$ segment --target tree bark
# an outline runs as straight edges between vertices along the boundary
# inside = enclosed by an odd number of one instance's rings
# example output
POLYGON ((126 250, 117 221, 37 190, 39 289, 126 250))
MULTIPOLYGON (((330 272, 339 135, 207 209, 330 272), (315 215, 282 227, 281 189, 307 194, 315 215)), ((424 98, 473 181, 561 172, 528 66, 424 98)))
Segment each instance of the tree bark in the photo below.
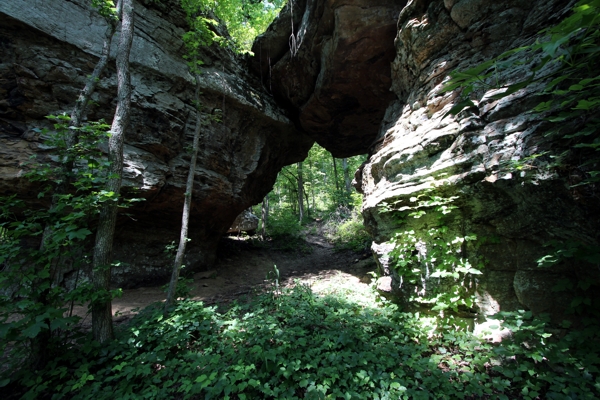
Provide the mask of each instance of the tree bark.
POLYGON ((339 196, 340 192, 340 189, 338 180, 338 176, 336 160, 332 154, 332 158, 334 170, 334 177, 336 189, 337 196, 339 196))
POLYGON ((193 190, 198 150, 199 149, 201 125, 201 115, 199 110, 200 98, 200 79, 198 74, 195 74, 196 85, 195 96, 195 103, 198 108, 196 111, 196 123, 193 140, 192 155, 190 163, 186 185, 186 190, 185 194, 180 235, 180 239, 174 263, 166 300, 164 311, 164 316, 168 315, 169 309, 176 299, 176 291, 179 275, 186 249, 189 220, 193 190))
POLYGON ((305 185, 303 188, 304 198, 306 202, 306 213, 309 218, 311 217, 311 210, 310 205, 309 196, 306 190, 306 189, 305 185))
POLYGON ((265 240, 266 236, 266 227, 268 219, 269 207, 269 202, 268 193, 264 198, 262 203, 261 218, 262 222, 262 226, 261 235, 263 240, 265 240))
POLYGON ((302 171, 302 162, 298 162, 297 165, 297 169, 298 175, 297 179, 298 189, 298 198, 299 216, 299 220, 301 224, 304 217, 304 206, 303 195, 304 189, 302 171))
MULTIPOLYGON (((80 126, 82 118, 85 112, 90 99, 97 86, 100 77, 107 65, 110 55, 110 50, 113 37, 117 27, 117 20, 108 20, 109 25, 106 31, 100 58, 97 63, 83 90, 81 92, 71 113, 71 126, 78 127, 80 126)), ((121 15, 122 0, 119 0, 116 5, 117 11, 117 15, 121 15)))
MULTIPOLYGON (((108 62, 113 37, 116 30, 117 21, 108 21, 108 26, 105 35, 101 55, 91 75, 88 79, 75 104, 70 116, 69 126, 75 128, 79 127, 89 101, 108 62)), ((51 336, 50 324, 47 330, 44 330, 32 340, 32 356, 34 369, 42 369, 48 363, 48 347, 51 336)), ((56 210, 61 196, 68 193, 73 168, 75 160, 68 157, 64 162, 61 173, 62 179, 53 192, 50 208, 50 215, 56 210)), ((61 257, 57 256, 51 261, 49 278, 52 284, 60 284, 61 257)), ((48 221, 44 229, 39 248, 41 252, 47 250, 48 244, 53 232, 52 221, 48 221)), ((78 129, 69 129, 65 141, 65 147, 67 151, 78 143, 78 129)), ((42 304, 47 305, 48 301, 49 290, 44 290, 36 300, 42 304)), ((116 5, 119 10, 121 1, 116 5)))
POLYGON ((351 193, 351 183, 349 175, 349 169, 348 165, 347 158, 343 158, 342 160, 343 174, 344 174, 345 188, 348 195, 351 193))
MULTIPOLYGON (((109 20, 107 29, 105 33, 101 55, 92 73, 89 77, 76 102, 70 116, 69 126, 76 128, 80 127, 82 119, 90 99, 97 86, 100 77, 105 69, 109 59, 112 39, 116 30, 117 24, 117 20, 109 20)), ((75 159, 66 159, 62 169, 62 180, 56 188, 53 194, 50 209, 51 212, 56 209, 60 196, 67 193, 71 179, 70 178, 73 168, 75 159)), ((68 149, 76 145, 78 141, 78 131, 70 128, 69 133, 65 139, 65 147, 68 149)), ((51 226, 49 223, 44 230, 39 250, 43 251, 46 246, 52 232, 51 226)), ((117 10, 121 9, 122 0, 119 0, 117 4, 117 10)))
POLYGON ((117 200, 121 187, 123 163, 123 146, 125 130, 129 124, 131 101, 131 90, 129 64, 129 58, 133 37, 134 23, 133 0, 123 0, 121 30, 116 60, 118 85, 118 99, 115 114, 111 128, 111 136, 108 143, 109 175, 105 191, 114 193, 115 199, 104 202, 101 208, 93 259, 93 271, 92 280, 94 287, 100 294, 100 299, 92 303, 92 330, 94 339, 102 343, 113 338, 111 298, 108 294, 111 274, 112 250, 118 205, 117 200))

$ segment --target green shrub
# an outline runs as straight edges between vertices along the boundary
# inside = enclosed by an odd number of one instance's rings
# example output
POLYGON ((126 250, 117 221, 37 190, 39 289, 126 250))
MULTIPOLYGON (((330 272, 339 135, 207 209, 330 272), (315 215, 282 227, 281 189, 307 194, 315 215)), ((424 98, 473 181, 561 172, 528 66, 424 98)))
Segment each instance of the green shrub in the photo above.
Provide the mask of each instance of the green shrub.
POLYGON ((224 313, 190 300, 179 302, 170 317, 165 319, 160 306, 147 308, 125 328, 120 330, 115 341, 101 347, 84 336, 75 342, 71 350, 57 356, 46 369, 22 376, 21 383, 27 392, 23 398, 123 399, 146 398, 263 399, 269 398, 302 399, 462 399, 483 398, 506 399, 593 399, 600 395, 597 321, 586 326, 583 331, 555 336, 546 320, 533 318, 528 312, 505 313, 498 315, 498 327, 505 325, 513 330, 513 338, 500 344, 488 343, 465 332, 436 330, 435 321, 416 314, 399 312, 396 306, 381 299, 371 291, 353 291, 340 284, 317 296, 307 285, 298 285, 292 289, 273 288, 273 292, 256 296, 247 304, 234 306, 224 313))
MULTIPOLYGON (((102 202, 115 201, 118 196, 100 189, 105 179, 108 164, 98 146, 109 137, 106 131, 109 127, 102 122, 90 123, 78 128, 69 127, 69 117, 64 115, 46 117, 55 122, 53 131, 44 130, 45 145, 51 149, 56 162, 50 163, 32 163, 30 171, 26 176, 29 180, 40 182, 39 199, 52 197, 53 205, 50 209, 34 209, 14 196, 0 197, 0 268, 0 354, 10 353, 9 367, 14 369, 41 366, 68 343, 73 329, 81 318, 72 315, 72 305, 94 301, 103 296, 112 296, 114 293, 95 291, 79 272, 90 264, 85 242, 92 233, 90 226, 102 202), (74 131, 78 133, 79 141, 76 146, 66 149, 66 137, 74 131), (56 194, 56 185, 66 181, 70 184, 68 193, 56 194), (64 277, 70 275, 75 278, 67 286, 64 277), (77 166, 71 171, 64 171, 70 162, 77 166)), ((10 383, 10 378, 0 379, 0 387, 10 383)))
POLYGON ((352 210, 349 217, 338 222, 334 219, 330 220, 329 233, 329 238, 335 245, 339 249, 349 249, 355 251, 363 251, 368 249, 371 242, 371 238, 369 234, 366 230, 363 224, 363 218, 356 210, 352 210))
POLYGON ((271 214, 268 221, 267 230, 268 235, 274 238, 286 236, 300 236, 301 227, 297 216, 288 210, 281 210, 280 212, 271 214))

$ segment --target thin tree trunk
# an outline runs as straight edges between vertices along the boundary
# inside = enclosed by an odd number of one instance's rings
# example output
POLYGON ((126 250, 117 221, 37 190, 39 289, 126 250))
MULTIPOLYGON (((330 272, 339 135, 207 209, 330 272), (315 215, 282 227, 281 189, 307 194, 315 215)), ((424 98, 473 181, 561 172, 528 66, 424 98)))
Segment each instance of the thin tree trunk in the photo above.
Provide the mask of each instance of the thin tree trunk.
MULTIPOLYGON (((85 86, 81 92, 70 115, 69 126, 75 128, 79 127, 89 101, 108 62, 112 41, 117 25, 117 21, 109 21, 108 27, 105 34, 101 56, 92 73, 88 78, 85 86)), ((48 329, 43 331, 32 340, 33 369, 42 369, 48 363, 48 347, 51 336, 51 330, 49 325, 48 329)), ((50 209, 51 214, 57 209, 60 197, 68 192, 75 159, 69 157, 62 166, 62 178, 53 193, 50 209)), ((50 281, 54 284, 60 284, 61 257, 57 256, 51 261, 50 274, 50 281)), ((48 222, 44 228, 39 248, 41 252, 47 249, 53 231, 52 222, 48 222)), ((69 128, 65 141, 65 147, 67 151, 78 143, 78 130, 69 128)), ((42 292, 36 301, 44 305, 48 304, 49 289, 42 292)), ((116 5, 119 10, 121 1, 116 5)))
MULTIPOLYGON (((80 127, 82 117, 85 112, 90 99, 97 86, 100 77, 106 67, 109 59, 112 40, 117 27, 117 20, 109 20, 109 25, 106 31, 100 58, 88 80, 84 88, 81 92, 71 113, 71 126, 80 127)), ((117 9, 117 14, 120 18, 122 4, 122 0, 119 0, 116 5, 117 9)))
POLYGON ((187 179, 183 210, 179 244, 174 263, 168 291, 164 311, 164 316, 168 315, 169 309, 176 299, 176 291, 180 270, 182 265, 186 247, 189 222, 196 166, 198 149, 199 149, 201 122, 201 115, 199 110, 200 98, 200 79, 198 74, 195 74, 196 85, 195 96, 195 104, 198 108, 196 111, 196 124, 194 134, 192 153, 187 179))
MULTIPOLYGON (((110 19, 105 35, 101 55, 90 77, 89 76, 85 86, 81 92, 70 115, 71 119, 69 123, 70 127, 78 128, 81 124, 82 119, 90 99, 97 86, 100 77, 105 69, 109 59, 112 41, 117 25, 117 21, 110 19)), ((60 183, 56 188, 53 194, 50 210, 51 212, 56 209, 60 196, 66 194, 68 190, 70 182, 70 177, 74 164, 74 159, 67 159, 63 166, 62 171, 63 178, 60 183)), ((66 148, 68 149, 76 145, 78 141, 78 131, 75 129, 70 129, 65 141, 66 148)), ((50 223, 44 230, 39 250, 43 251, 52 232, 50 223)), ((121 9, 121 0, 117 2, 117 10, 121 9)))
POLYGON ((311 217, 311 212, 309 196, 306 190, 306 187, 303 188, 304 198, 306 202, 306 213, 309 218, 311 217))
POLYGON ((262 224, 262 230, 261 235, 263 240, 265 240, 266 236, 266 227, 268 219, 269 207, 269 202, 268 193, 264 198, 262 204, 261 216, 262 224))
POLYGON ((311 185, 311 190, 312 202, 312 206, 313 212, 315 209, 315 192, 314 185, 315 184, 311 185))
POLYGON ((335 182, 336 190, 337 195, 339 196, 340 189, 339 187, 338 176, 336 160, 332 155, 333 164, 334 170, 334 178, 335 182))
POLYGON ((292 208, 292 212, 295 214, 297 211, 297 203, 298 205, 297 199, 297 195, 295 200, 294 198, 294 194, 296 194, 296 190, 297 189, 288 187, 288 191, 289 201, 290 207, 292 208))
MULTIPOLYGON (((116 61, 118 85, 118 101, 111 129, 111 136, 108 143, 109 175, 106 186, 106 191, 114 193, 115 197, 119 195, 122 181, 124 133, 129 123, 131 102, 131 90, 129 64, 129 57, 133 38, 134 24, 133 0, 123 0, 121 30, 116 61)), ((101 207, 99 223, 97 231, 93 259, 93 270, 92 281, 95 289, 102 293, 101 299, 92 304, 92 330, 94 339, 102 343, 113 338, 112 315, 111 299, 108 295, 110 281, 112 256, 112 249, 118 205, 116 201, 106 201, 101 207)))
POLYGON ((316 184, 315 176, 314 174, 314 170, 317 166, 312 164, 314 163, 311 161, 313 160, 309 161, 309 176, 310 182, 309 189, 309 193, 306 195, 307 203, 312 199, 312 205, 311 209, 313 214, 315 213, 315 203, 314 188, 316 184))
POLYGON ((343 158, 342 160, 343 174, 344 174, 345 188, 348 195, 351 193, 351 183, 349 175, 349 169, 348 165, 347 158, 343 158))
POLYGON ((281 193, 282 191, 280 187, 278 185, 277 187, 278 203, 280 209, 282 206, 282 197, 281 193))
POLYGON ((298 179, 297 177, 298 189, 298 198, 299 216, 299 220, 301 224, 304 217, 304 205, 303 196, 304 188, 303 184, 302 167, 302 162, 298 162, 297 165, 298 179))

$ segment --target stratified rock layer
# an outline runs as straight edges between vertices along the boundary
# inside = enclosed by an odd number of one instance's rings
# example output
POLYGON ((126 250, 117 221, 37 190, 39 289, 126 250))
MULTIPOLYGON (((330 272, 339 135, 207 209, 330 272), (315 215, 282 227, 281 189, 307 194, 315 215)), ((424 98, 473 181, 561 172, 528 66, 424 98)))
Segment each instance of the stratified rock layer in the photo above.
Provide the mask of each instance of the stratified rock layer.
MULTIPOLYGON (((552 291, 553 286, 563 278, 589 279, 599 283, 597 268, 579 261, 572 260, 550 269, 538 269, 536 261, 553 250, 544 246, 553 240, 591 244, 598 244, 598 203, 578 190, 569 188, 569 176, 560 176, 542 167, 517 173, 509 165, 548 148, 551 144, 543 137, 549 128, 543 118, 526 112, 541 101, 534 95, 543 87, 543 83, 529 87, 499 101, 491 98, 493 91, 476 93, 476 106, 456 116, 443 117, 457 101, 457 92, 441 94, 440 89, 452 70, 472 67, 509 49, 533 42, 538 32, 561 18, 568 9, 564 1, 414 0, 400 12, 395 43, 397 55, 392 65, 393 90, 398 97, 387 110, 373 153, 362 170, 357 173, 358 186, 364 194, 363 214, 375 240, 373 249, 383 269, 392 277, 391 290, 405 299, 423 288, 404 283, 387 256, 392 247, 388 242, 396 230, 414 230, 425 238, 427 229, 438 224, 435 220, 407 218, 402 227, 389 213, 380 213, 383 203, 411 206, 410 198, 425 194, 435 186, 435 194, 445 197, 457 196, 454 222, 448 221, 450 231, 458 237, 473 232, 480 238, 475 245, 466 247, 468 255, 485 263, 484 272, 478 286, 479 308, 483 314, 526 307, 537 313, 563 311, 570 303, 552 291)), ((500 78, 522 78, 528 75, 532 64, 517 65, 500 78)))
MULTIPOLYGON (((124 183, 126 191, 136 190, 136 196, 147 198, 140 206, 126 210, 131 215, 120 219, 115 240, 115 258, 128 264, 114 270, 114 284, 127 286, 147 284, 163 281, 170 275, 170 263, 163 253, 165 245, 177 239, 189 162, 187 148, 191 147, 195 118, 193 101, 194 82, 182 57, 184 50, 181 38, 185 28, 185 17, 177 0, 164 0, 159 3, 144 1, 135 3, 135 35, 131 56, 133 95, 131 123, 126 133, 124 183)), ((241 65, 238 58, 226 49, 214 47, 205 50, 202 82, 204 121, 199 158, 195 180, 190 228, 191 243, 185 264, 194 269, 213 261, 218 240, 228 229, 238 214, 253 204, 259 203, 272 186, 280 169, 285 165, 303 160, 313 141, 297 131, 288 118, 269 96, 257 89, 261 86, 241 65)), ((44 116, 70 111, 78 94, 97 61, 106 27, 105 21, 83 0, 62 1, 11 0, 0 4, 0 194, 19 193, 21 198, 36 199, 37 191, 22 178, 25 163, 33 153, 43 156, 47 153, 35 128, 50 127, 44 116)), ((112 62, 93 97, 95 103, 89 108, 88 119, 112 120, 116 95, 116 74, 112 62)))
POLYGON ((390 91, 391 83, 390 63, 395 55, 393 40, 396 33, 397 16, 406 1, 383 0, 370 1, 358 0, 296 0, 289 3, 268 30, 256 40, 252 49, 255 54, 252 64, 255 71, 261 76, 264 86, 274 93, 275 98, 292 109, 299 125, 321 145, 340 158, 365 153, 377 135, 379 124, 389 103, 396 96, 390 91))

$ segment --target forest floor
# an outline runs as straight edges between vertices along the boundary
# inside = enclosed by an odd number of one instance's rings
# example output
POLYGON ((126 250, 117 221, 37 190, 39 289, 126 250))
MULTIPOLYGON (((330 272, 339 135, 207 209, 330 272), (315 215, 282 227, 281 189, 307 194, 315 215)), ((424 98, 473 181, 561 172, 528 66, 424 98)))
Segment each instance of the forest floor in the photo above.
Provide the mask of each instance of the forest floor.
MULTIPOLYGON (((376 266, 370 253, 358 253, 348 250, 337 250, 325 237, 320 229, 307 229, 300 237, 291 241, 283 239, 262 241, 256 237, 240 236, 224 237, 219 246, 217 263, 212 269, 194 274, 191 286, 191 299, 202 301, 207 305, 224 305, 243 296, 261 291, 273 283, 275 265, 279 272, 279 284, 281 288, 291 287, 298 283, 310 285, 315 293, 339 282, 348 285, 366 286, 370 281, 369 272, 374 271, 376 266)), ((115 323, 121 323, 130 319, 140 310, 153 303, 164 301, 166 295, 161 286, 125 289, 122 296, 113 300, 112 305, 115 323)), ((83 326, 91 323, 88 317, 83 326)), ((82 312, 82 317, 85 312, 83 308, 75 313, 82 312)))

